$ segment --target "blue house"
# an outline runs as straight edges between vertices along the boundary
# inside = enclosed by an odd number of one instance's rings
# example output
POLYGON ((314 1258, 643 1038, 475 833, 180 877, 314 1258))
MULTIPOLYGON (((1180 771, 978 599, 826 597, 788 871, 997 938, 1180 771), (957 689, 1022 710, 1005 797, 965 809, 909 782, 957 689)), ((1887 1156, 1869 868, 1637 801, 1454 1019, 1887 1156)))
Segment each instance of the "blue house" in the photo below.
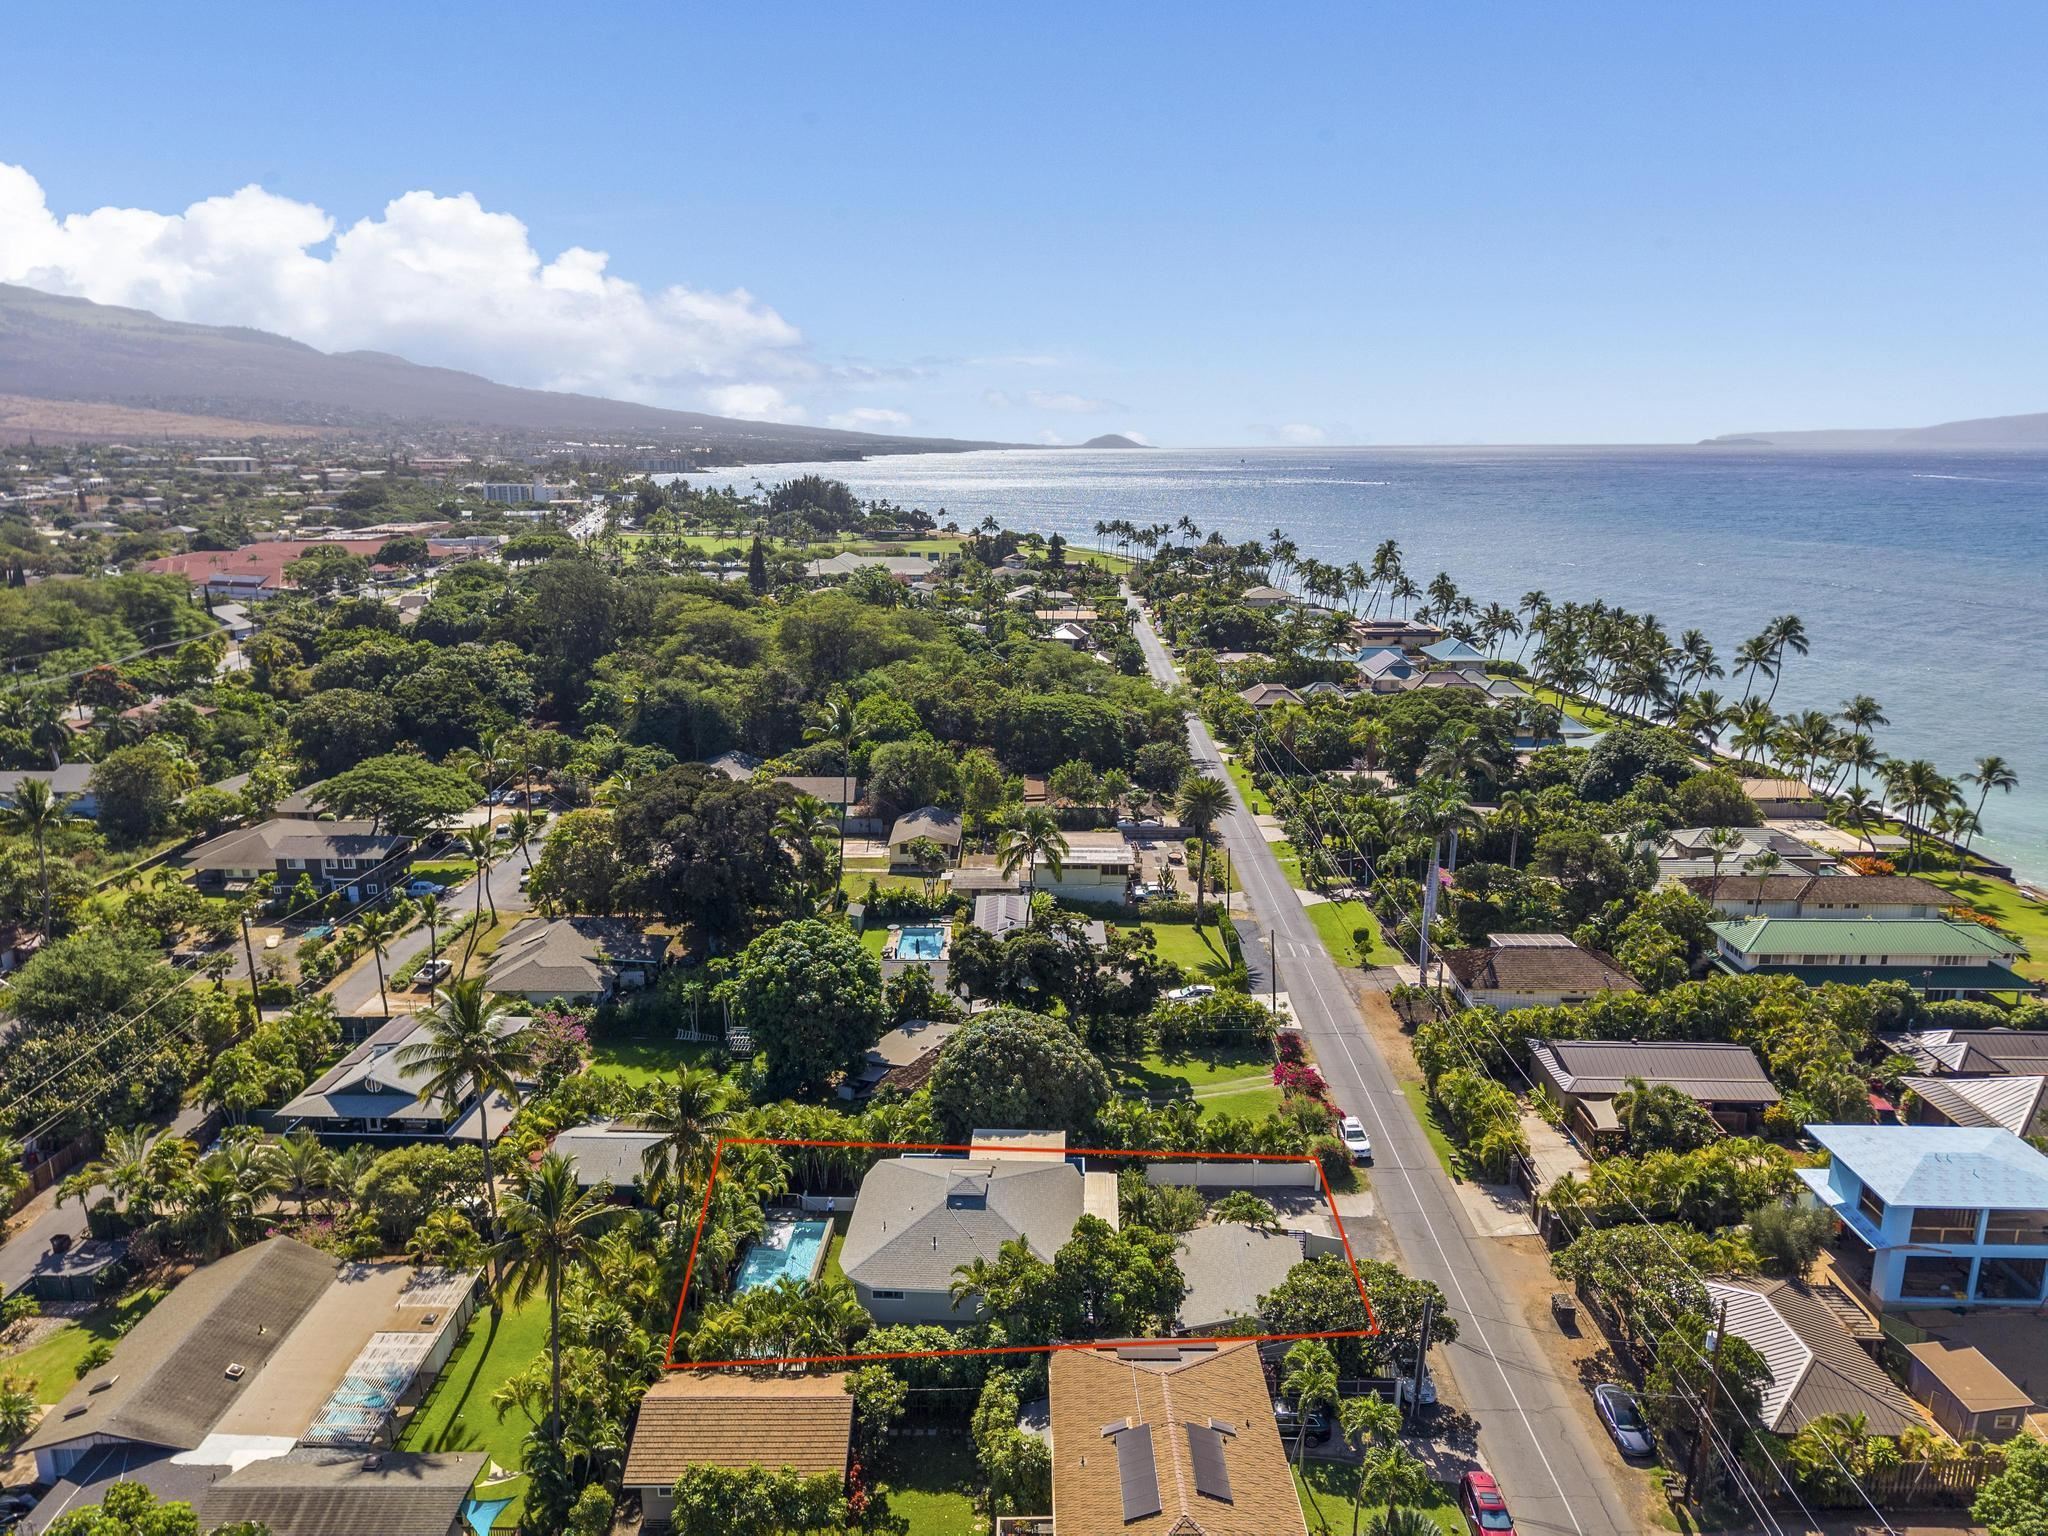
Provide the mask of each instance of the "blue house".
POLYGON ((1827 1169, 1799 1169, 1799 1176, 1843 1224, 1835 1250, 1837 1260, 1880 1307, 2039 1306, 2048 1277, 2048 1157, 2003 1127, 1810 1125, 1804 1129, 1831 1154, 1827 1169))

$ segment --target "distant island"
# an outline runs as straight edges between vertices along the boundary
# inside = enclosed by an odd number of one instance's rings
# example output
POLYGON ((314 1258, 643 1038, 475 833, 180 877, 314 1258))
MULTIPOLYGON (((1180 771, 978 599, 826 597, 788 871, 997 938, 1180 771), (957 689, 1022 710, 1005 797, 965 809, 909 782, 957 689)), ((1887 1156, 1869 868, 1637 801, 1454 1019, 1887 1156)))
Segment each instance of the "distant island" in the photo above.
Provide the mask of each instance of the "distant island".
POLYGON ((1700 446, 1842 449, 1994 449, 2017 450, 2048 449, 2048 413, 2031 414, 1961 420, 1918 428, 1811 430, 1730 434, 1703 439, 1700 446))
POLYGON ((1152 445, 1138 442, 1124 435, 1112 433, 1097 436, 1077 445, 1084 449, 1138 449, 1147 448, 1152 445))

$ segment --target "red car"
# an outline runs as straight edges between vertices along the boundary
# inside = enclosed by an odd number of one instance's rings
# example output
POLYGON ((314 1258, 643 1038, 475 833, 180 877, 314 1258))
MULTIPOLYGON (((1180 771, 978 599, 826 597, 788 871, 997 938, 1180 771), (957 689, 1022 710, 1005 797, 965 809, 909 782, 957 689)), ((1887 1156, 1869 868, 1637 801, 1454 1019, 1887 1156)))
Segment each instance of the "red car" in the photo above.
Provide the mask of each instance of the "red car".
POLYGON ((1459 1487, 1459 1509, 1472 1536, 1495 1536, 1499 1533, 1512 1533, 1515 1529, 1512 1517, 1492 1475, 1483 1471, 1469 1471, 1463 1475, 1459 1487))

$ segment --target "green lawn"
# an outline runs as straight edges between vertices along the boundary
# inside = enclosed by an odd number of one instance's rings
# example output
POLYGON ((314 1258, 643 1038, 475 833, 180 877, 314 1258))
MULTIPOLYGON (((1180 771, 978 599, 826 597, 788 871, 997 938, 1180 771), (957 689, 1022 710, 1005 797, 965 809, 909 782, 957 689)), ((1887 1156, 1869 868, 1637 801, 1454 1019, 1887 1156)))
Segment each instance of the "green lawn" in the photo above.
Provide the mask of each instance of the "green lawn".
POLYGON ((462 859, 415 863, 411 870, 410 878, 431 881, 438 884, 453 886, 468 880, 475 873, 475 863, 471 860, 462 859))
POLYGON ((2027 899, 2015 886, 1986 876, 1945 871, 1922 871, 1920 876, 1951 891, 1971 907, 1995 919, 2008 934, 2027 946, 2031 957, 2016 964, 2015 969, 2029 978, 2048 981, 2048 908, 2027 899))
POLYGON ((1432 1150, 1447 1173, 1456 1178, 1462 1177, 1460 1156, 1438 1121, 1434 1106, 1430 1103, 1426 1087, 1421 1082, 1403 1081, 1400 1085, 1403 1093, 1421 1124, 1432 1150))
MULTIPOLYGON (((523 1307, 508 1307, 496 1319, 488 1307, 480 1307, 448 1363, 405 1431, 398 1449, 413 1451, 483 1451, 505 1471, 518 1471, 523 1465, 523 1441, 530 1427, 523 1415, 514 1409, 501 1421, 489 1402, 496 1391, 546 1349, 548 1307, 538 1296, 523 1307)), ((520 1495, 499 1517, 493 1530, 510 1530, 517 1524, 523 1502, 523 1483, 500 1485, 503 1491, 519 1490, 520 1495)))
POLYGON ((591 1070, 625 1078, 636 1085, 668 1080, 683 1066, 704 1065, 716 1052, 716 1046, 683 1042, 657 1036, 609 1035, 591 1041, 591 1070))
POLYGON ((1226 761, 1226 771, 1254 815, 1272 814, 1273 807, 1267 797, 1254 786, 1250 772, 1243 764, 1233 758, 1226 761))
POLYGON ((157 1287, 131 1293, 58 1329, 28 1349, 0 1359, 0 1375, 34 1378, 36 1401, 45 1404, 55 1404, 78 1382, 80 1362, 95 1341, 118 1342, 120 1325, 140 1319, 165 1293, 157 1287))
POLYGON ((864 929, 860 936, 863 946, 877 957, 881 956, 885 948, 889 934, 886 927, 875 926, 864 929))
POLYGON ((1192 1096, 1209 1112, 1226 1112, 1257 1117, 1279 1107, 1280 1092, 1272 1082, 1272 1057, 1264 1047, 1208 1047, 1169 1059, 1154 1051, 1134 1061, 1108 1063, 1119 1094, 1161 1101, 1192 1096))
POLYGON ((1387 943, 1381 926, 1362 903, 1353 901, 1331 901, 1311 905, 1305 910, 1338 965, 1363 967, 1391 965, 1405 958, 1387 943), (1360 925, 1370 930, 1370 942, 1362 952, 1352 934, 1360 925))
POLYGON ((1558 707, 1570 716, 1600 730, 1611 729, 1630 722, 1599 706, 1562 695, 1555 690, 1518 680, 1540 700, 1558 707))
POLYGON ((1217 920, 1213 919, 1206 927, 1198 928, 1191 922, 1145 922, 1140 925, 1153 933, 1156 952, 1161 958, 1178 965, 1192 977, 1201 977, 1206 966, 1217 963, 1230 964, 1230 956, 1217 920))
POLYGON ((973 1494, 980 1481, 972 1446, 964 1435, 898 1439, 890 1447, 885 1475, 878 1479, 878 1487, 886 1493, 891 1514, 904 1521, 905 1536, 983 1536, 989 1525, 975 1510, 973 1494))
MULTIPOLYGON (((1296 1489, 1311 1536, 1321 1536, 1326 1530, 1333 1536, 1348 1536, 1353 1528, 1354 1503, 1349 1495, 1354 1470, 1350 1465, 1310 1456, 1296 1475, 1296 1489)), ((1438 1491, 1435 1503, 1423 1509, 1444 1532, 1462 1536, 1466 1528, 1448 1492, 1438 1491)), ((1378 1506, 1359 1506, 1368 1515, 1378 1506)))

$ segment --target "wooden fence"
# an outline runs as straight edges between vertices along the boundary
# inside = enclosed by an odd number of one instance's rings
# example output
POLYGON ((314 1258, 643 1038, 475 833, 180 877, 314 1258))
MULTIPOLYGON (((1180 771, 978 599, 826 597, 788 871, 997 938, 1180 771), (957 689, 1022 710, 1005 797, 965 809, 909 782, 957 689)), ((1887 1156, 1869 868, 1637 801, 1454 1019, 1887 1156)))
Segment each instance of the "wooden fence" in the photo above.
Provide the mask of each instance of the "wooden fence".
MULTIPOLYGON (((1846 1482, 1833 1491, 1799 1490, 1805 1506, 1814 1508, 1867 1510, 1864 1493, 1882 1509, 1958 1509, 1970 1507, 1984 1482, 2004 1470, 2004 1457, 1991 1451, 1981 1456, 1931 1462, 1908 1462, 1867 1472, 1858 1478, 1862 1491, 1846 1482)), ((1780 1507, 1792 1508, 1793 1502, 1781 1486, 1756 1477, 1757 1486, 1764 1491, 1767 1502, 1780 1507)))

